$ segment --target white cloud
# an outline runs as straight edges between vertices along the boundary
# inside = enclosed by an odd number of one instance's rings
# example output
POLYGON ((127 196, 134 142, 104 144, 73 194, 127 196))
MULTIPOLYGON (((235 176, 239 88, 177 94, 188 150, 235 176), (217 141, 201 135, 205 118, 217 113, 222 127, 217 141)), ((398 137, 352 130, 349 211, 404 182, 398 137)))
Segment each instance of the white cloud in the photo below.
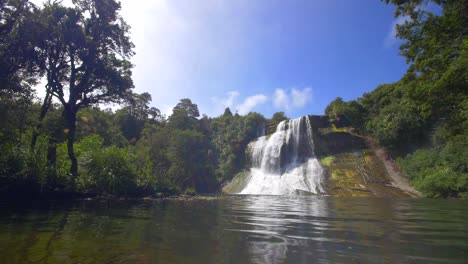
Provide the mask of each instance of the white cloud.
POLYGON ((243 103, 240 104, 236 106, 236 108, 239 114, 244 115, 248 113, 252 110, 258 105, 265 103, 268 99, 267 96, 266 96, 262 94, 258 94, 246 98, 243 103))
POLYGON ((273 103, 276 108, 288 110, 289 108, 289 97, 285 91, 284 90, 284 89, 279 88, 275 90, 274 99, 273 103))
POLYGON ((302 90, 292 89, 291 93, 292 101, 292 106, 295 108, 300 108, 305 106, 308 101, 312 98, 312 89, 310 88, 305 88, 302 90))
POLYGON ((235 90, 236 91, 229 91, 226 96, 227 97, 221 98, 217 97, 213 97, 211 98, 212 102, 221 106, 224 108, 228 107, 231 108, 233 107, 236 100, 240 95, 239 91, 235 90))
POLYGON ((232 110, 233 110, 235 105, 236 105, 237 99, 240 95, 240 92, 236 90, 232 90, 232 91, 227 92, 224 96, 220 97, 215 96, 210 98, 212 103, 212 105, 206 109, 204 109, 209 111, 205 112, 207 114, 211 116, 216 116, 223 113, 224 109, 228 107, 232 110))
POLYGON ((210 104, 210 97, 216 94, 219 90, 219 82, 225 83, 239 78, 241 68, 235 66, 242 57, 250 42, 245 33, 248 28, 244 20, 238 19, 238 13, 253 8, 247 0, 233 2, 226 0, 187 1, 158 0, 147 1, 143 4, 135 4, 134 0, 122 0, 122 16, 131 26, 131 37, 136 46, 136 54, 131 61, 135 64, 133 77, 137 92, 148 91, 154 96, 153 105, 158 106, 184 98, 190 98, 202 108, 214 113, 210 104))
POLYGON ((305 106, 312 98, 312 89, 308 87, 301 90, 295 88, 291 89, 289 95, 285 89, 279 88, 275 90, 274 99, 274 106, 278 109, 280 109, 288 112, 295 108, 300 108, 305 106))

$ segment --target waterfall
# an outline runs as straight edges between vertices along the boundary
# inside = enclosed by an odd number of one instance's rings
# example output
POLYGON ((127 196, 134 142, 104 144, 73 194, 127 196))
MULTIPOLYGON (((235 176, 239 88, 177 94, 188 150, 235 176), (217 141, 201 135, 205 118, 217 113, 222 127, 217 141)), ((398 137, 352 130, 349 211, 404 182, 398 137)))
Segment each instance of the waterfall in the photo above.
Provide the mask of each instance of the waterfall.
POLYGON ((252 152, 252 167, 250 170, 250 179, 246 186, 240 193, 245 194, 291 195, 301 192, 310 192, 316 194, 324 193, 323 182, 323 169, 314 154, 314 145, 312 135, 312 129, 309 117, 305 116, 300 118, 282 121, 277 127, 276 131, 272 135, 260 137, 254 144, 252 152))

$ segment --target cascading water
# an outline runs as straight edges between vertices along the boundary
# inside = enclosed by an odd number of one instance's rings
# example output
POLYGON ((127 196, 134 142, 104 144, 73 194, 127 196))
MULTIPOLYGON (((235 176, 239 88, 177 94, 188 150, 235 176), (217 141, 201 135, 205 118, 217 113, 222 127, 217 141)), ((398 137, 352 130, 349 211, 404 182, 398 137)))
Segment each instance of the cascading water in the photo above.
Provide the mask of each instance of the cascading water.
POLYGON ((323 182, 323 170, 314 154, 314 146, 312 136, 312 128, 308 116, 295 119, 282 121, 277 127, 276 132, 269 137, 264 136, 259 138, 254 145, 252 155, 252 167, 250 171, 250 179, 245 188, 239 193, 244 194, 290 195, 296 194, 299 192, 324 193, 323 182))

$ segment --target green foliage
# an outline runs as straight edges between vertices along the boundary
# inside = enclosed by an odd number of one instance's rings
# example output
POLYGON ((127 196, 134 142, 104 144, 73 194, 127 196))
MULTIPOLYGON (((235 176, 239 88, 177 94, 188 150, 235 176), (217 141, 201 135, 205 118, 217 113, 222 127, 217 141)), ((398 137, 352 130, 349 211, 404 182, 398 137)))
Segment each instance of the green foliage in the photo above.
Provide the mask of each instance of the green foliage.
POLYGON ((190 130, 175 130, 173 132, 167 154, 168 159, 171 164, 168 171, 168 176, 170 177, 173 184, 180 187, 182 192, 192 188, 198 192, 211 192, 210 187, 215 185, 211 176, 213 175, 209 160, 209 143, 206 137, 202 134, 196 131, 190 130))
POLYGON ((275 112, 272 117, 271 120, 272 123, 277 124, 278 124, 283 121, 288 119, 288 118, 285 114, 284 112, 275 112))
POLYGON ((410 64, 407 74, 397 83, 379 85, 374 91, 365 94, 355 101, 345 102, 340 98, 335 99, 324 111, 332 119, 339 119, 342 115, 354 126, 369 134, 382 145, 390 149, 395 156, 405 158, 399 160, 403 171, 411 180, 416 187, 429 197, 465 197, 467 192, 468 154, 468 89, 468 41, 466 28, 468 28, 468 6, 467 1, 428 1, 439 6, 442 11, 441 15, 435 15, 424 8, 423 1, 419 0, 399 1, 385 0, 386 3, 393 3, 396 7, 396 16, 405 17, 406 23, 397 26, 397 36, 403 40, 400 50, 410 64))
POLYGON ((423 134, 424 123, 414 103, 407 103, 403 101, 392 103, 382 108, 379 114, 374 118, 370 119, 367 123, 367 129, 382 145, 389 146, 393 149, 398 148, 402 148, 417 141, 419 137, 423 134))
POLYGON ((195 118, 199 116, 199 111, 197 105, 192 103, 190 99, 182 99, 173 109, 173 114, 169 117, 168 121, 168 125, 173 129, 186 130, 195 130, 199 129, 198 120, 195 118))
POLYGON ((445 161, 447 165, 453 170, 457 172, 461 172, 468 173, 468 135, 458 135, 451 138, 441 150, 440 153, 440 158, 445 161))
POLYGON ((424 194, 430 197, 460 197, 465 195, 468 191, 468 139, 467 135, 459 135, 451 138, 444 146, 440 146, 427 150, 419 150, 409 155, 404 159, 399 161, 405 174, 410 178, 417 188, 424 192, 424 194))
POLYGON ((191 99, 185 98, 183 99, 181 99, 179 103, 174 107, 173 112, 174 113, 180 112, 182 111, 186 113, 189 117, 193 117, 196 118, 200 116, 198 108, 199 107, 190 100, 191 99))
POLYGON ((115 146, 105 147, 103 143, 104 139, 97 134, 93 134, 84 138, 76 143, 76 153, 81 173, 74 183, 73 178, 68 171, 70 162, 67 158, 67 148, 65 144, 60 144, 57 149, 57 173, 59 178, 65 184, 69 186, 75 184, 78 191, 83 193, 100 194, 106 193, 111 194, 131 194, 135 192, 137 185, 137 172, 133 158, 126 148, 119 148, 115 146))
POLYGON ((125 147, 130 143, 124 135, 125 131, 121 124, 121 110, 119 110, 114 114, 110 109, 102 110, 96 107, 84 108, 77 113, 78 118, 77 121, 77 128, 76 137, 78 141, 89 135, 96 134, 100 136, 104 139, 104 145, 107 146, 114 145, 120 147, 125 147))
POLYGON ((217 180, 221 182, 230 179, 244 168, 246 163, 246 155, 245 151, 248 143, 262 134, 266 121, 264 117, 257 113, 250 113, 245 116, 234 115, 234 116, 225 115, 215 118, 211 121, 211 141, 215 148, 214 153, 217 164, 215 172, 217 180))
POLYGON ((136 188, 135 177, 136 179, 136 172, 131 159, 126 150, 112 146, 90 152, 86 152, 81 155, 79 160, 81 164, 82 172, 77 180, 78 189, 87 192, 95 193, 124 194, 128 194, 134 192, 136 188))
POLYGON ((127 106, 117 111, 115 117, 120 127, 120 130, 128 141, 133 144, 140 139, 140 136, 144 128, 146 123, 151 123, 155 124, 163 122, 164 120, 158 108, 150 107, 149 105, 151 101, 151 97, 148 93, 144 93, 140 94, 132 93, 128 100, 127 106))
POLYGON ((232 116, 232 113, 229 107, 225 108, 225 110, 223 114, 223 116, 232 116))
POLYGON ((363 126, 364 118, 366 111, 362 105, 357 102, 353 100, 348 102, 344 102, 341 97, 338 97, 328 105, 325 110, 325 114, 329 117, 331 121, 336 121, 338 122, 343 121, 354 126, 356 128, 362 128, 363 126), (344 120, 340 119, 344 118, 344 120))
POLYGON ((335 161, 335 157, 333 156, 329 156, 325 157, 320 160, 321 164, 327 167, 330 167, 333 163, 335 161))
POLYGON ((330 103, 326 108, 325 110, 325 114, 332 120, 338 117, 342 111, 343 106, 344 108, 345 103, 341 97, 338 97, 330 103))
POLYGON ((55 174, 52 173, 54 169, 49 163, 47 159, 48 142, 48 138, 44 136, 39 137, 37 146, 33 151, 29 146, 31 132, 30 130, 22 140, 16 145, 9 143, 0 144, 0 171, 0 192, 33 192, 31 193, 46 191, 49 189, 57 187, 58 183, 55 174))
POLYGON ((0 91, 5 91, 27 93, 31 93, 30 86, 37 82, 38 77, 42 72, 37 69, 36 55, 33 46, 35 39, 34 23, 28 18, 36 11, 34 7, 29 1, 17 0, 2 0, 0 3, 0 91))
POLYGON ((132 65, 129 59, 133 54, 133 45, 129 37, 129 27, 119 15, 120 3, 113 0, 94 0, 90 1, 73 1, 73 7, 66 7, 60 2, 49 2, 32 14, 28 19, 35 26, 34 30, 37 34, 32 44, 33 49, 36 54, 35 61, 39 67, 39 72, 47 72, 47 84, 45 88, 47 97, 54 96, 63 107, 64 124, 67 130, 67 141, 68 153, 71 163, 70 172, 74 177, 78 177, 78 166, 74 148, 76 130, 77 112, 81 109, 88 106, 101 103, 119 102, 125 99, 133 85, 131 74, 132 65))
POLYGON ((65 6, 59 1, 49 1, 38 8, 26 1, 8 0, 0 3, 0 136, 0 191, 10 191, 17 187, 39 192, 43 190, 100 194, 109 193, 122 195, 138 191, 144 196, 156 193, 171 194, 182 192, 211 192, 217 189, 220 181, 229 178, 240 170, 245 163, 245 148, 250 141, 262 134, 265 121, 264 117, 255 113, 242 117, 226 109, 222 122, 214 121, 206 116, 199 119, 200 114, 197 105, 187 98, 183 99, 174 107, 172 115, 166 120, 157 108, 150 107, 151 95, 147 93, 137 94, 130 91, 133 87, 130 58, 133 54, 133 45, 129 37, 129 27, 119 16, 120 4, 113 0, 73 1, 72 6, 65 6), (44 86, 46 97, 37 103, 29 87, 45 75, 48 83, 44 86), (95 105, 109 102, 124 102, 123 107, 116 112, 100 109, 95 105))
POLYGON ((438 161, 438 157, 436 152, 432 150, 426 150, 420 149, 413 153, 408 155, 404 160, 400 160, 400 164, 408 176, 412 180, 419 179, 423 176, 420 173, 427 168, 435 167, 438 161))
POLYGON ((424 174, 424 178, 418 181, 414 182, 416 187, 422 191, 426 196, 435 198, 440 197, 446 198, 449 197, 462 197, 468 190, 468 173, 460 174, 455 172, 448 168, 437 168, 430 171, 427 170, 423 172, 424 174))

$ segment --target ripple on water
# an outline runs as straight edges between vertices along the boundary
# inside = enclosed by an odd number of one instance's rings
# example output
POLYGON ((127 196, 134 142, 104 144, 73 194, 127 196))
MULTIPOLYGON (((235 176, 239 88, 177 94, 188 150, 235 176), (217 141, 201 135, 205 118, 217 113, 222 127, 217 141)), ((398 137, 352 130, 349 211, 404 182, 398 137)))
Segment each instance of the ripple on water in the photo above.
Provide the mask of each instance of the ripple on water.
POLYGON ((245 196, 239 195, 207 200, 136 202, 76 202, 71 204, 52 202, 42 204, 12 205, 0 202, 0 263, 227 263, 432 263, 464 263, 468 258, 468 224, 468 201, 415 199, 397 200, 370 198, 348 198, 281 196, 245 196))

